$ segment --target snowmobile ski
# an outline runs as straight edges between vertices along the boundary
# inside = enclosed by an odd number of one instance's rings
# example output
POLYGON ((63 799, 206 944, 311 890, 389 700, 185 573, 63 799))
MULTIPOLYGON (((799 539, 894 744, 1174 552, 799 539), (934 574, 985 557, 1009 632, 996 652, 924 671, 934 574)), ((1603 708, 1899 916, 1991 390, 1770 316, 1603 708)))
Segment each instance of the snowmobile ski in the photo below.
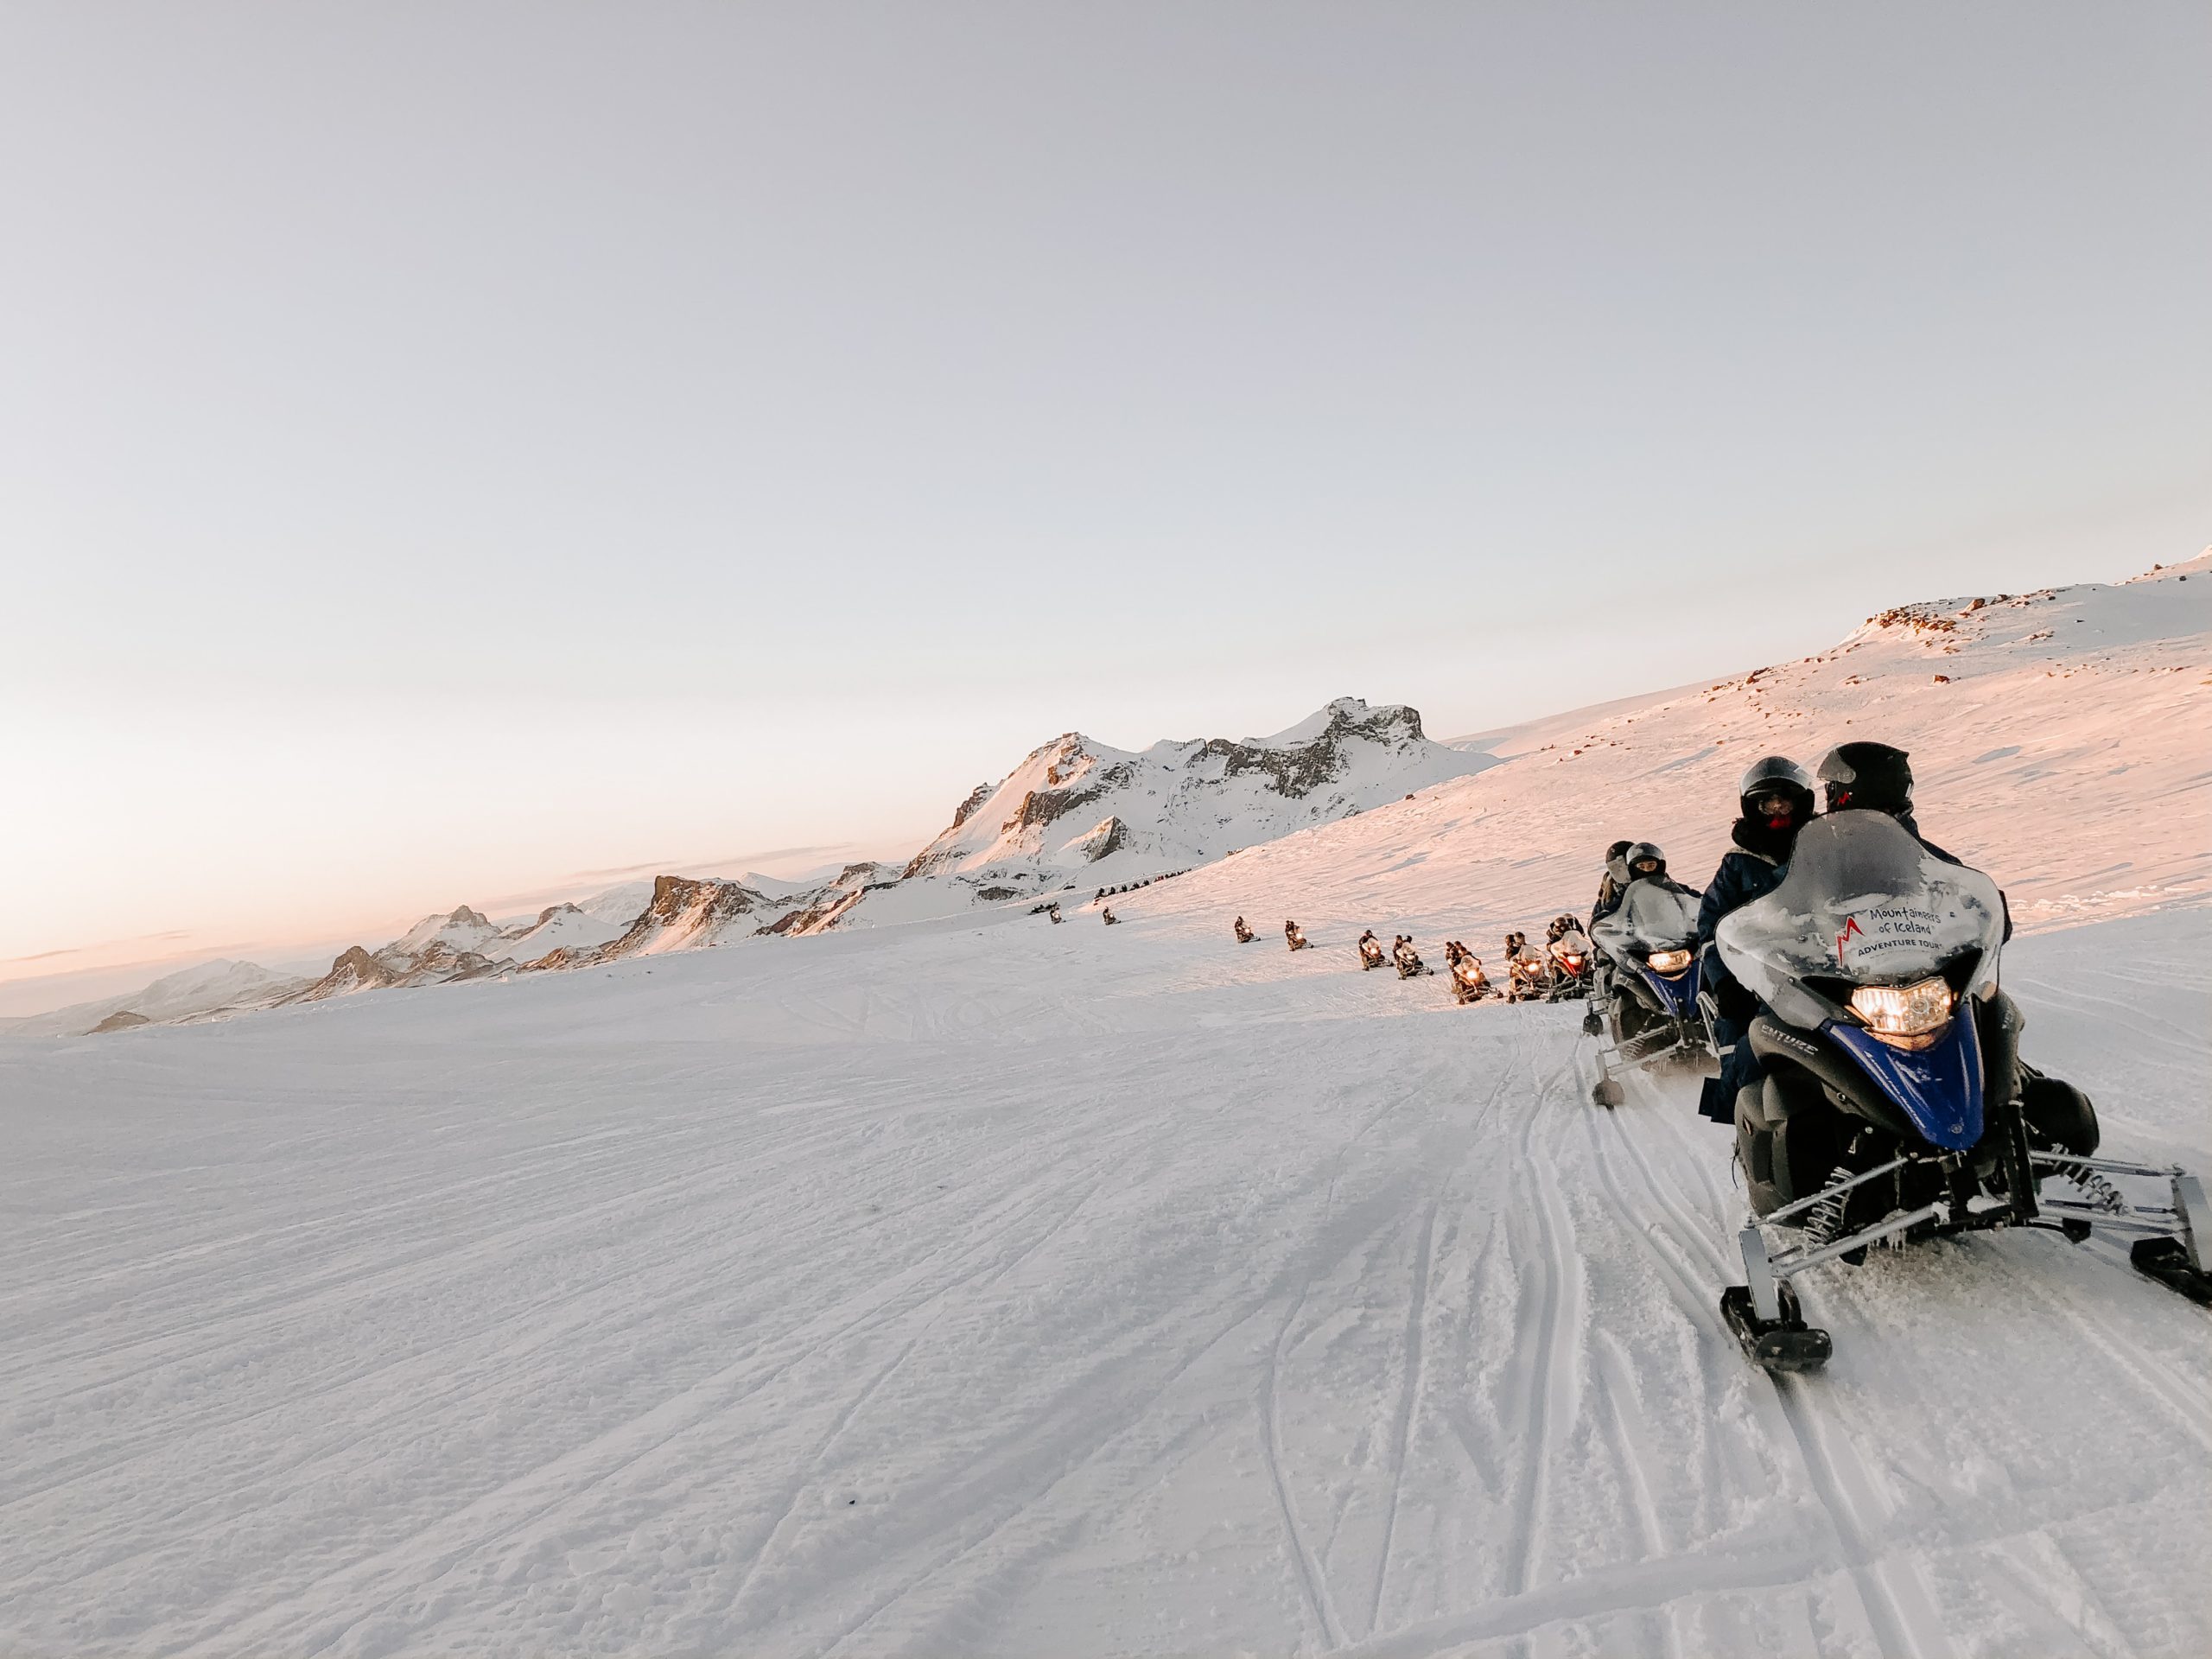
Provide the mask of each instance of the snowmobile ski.
POLYGON ((1777 1287, 1782 1314, 1775 1319, 1762 1319, 1754 1309, 1750 1287, 1732 1285, 1722 1292, 1719 1310, 1749 1359, 1770 1372, 1798 1373, 1818 1370, 1832 1355, 1832 1342, 1827 1331, 1805 1323, 1795 1294, 1785 1281, 1777 1287))
POLYGON ((2137 1269, 2168 1286, 2201 1306, 2212 1306, 2212 1274, 2196 1268, 2190 1262, 2189 1249, 2179 1238, 2169 1236, 2141 1238, 2132 1243, 2129 1260, 2137 1269))

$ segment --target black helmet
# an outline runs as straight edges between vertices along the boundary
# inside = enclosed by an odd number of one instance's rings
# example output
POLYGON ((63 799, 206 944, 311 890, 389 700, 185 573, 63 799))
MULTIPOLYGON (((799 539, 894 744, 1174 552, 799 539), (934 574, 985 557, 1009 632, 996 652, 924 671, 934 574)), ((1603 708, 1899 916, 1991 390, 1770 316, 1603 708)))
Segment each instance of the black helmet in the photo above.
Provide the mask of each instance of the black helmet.
POLYGON ((1816 803, 1813 777, 1801 766, 1785 756, 1770 755, 1752 763, 1739 780, 1739 807, 1745 818, 1761 818, 1773 816, 1758 810, 1757 802, 1778 796, 1790 802, 1790 817, 1801 824, 1814 815, 1816 803))
POLYGON ((1648 842, 1637 842, 1628 847, 1624 856, 1630 880, 1646 876, 1662 877, 1667 874, 1665 855, 1656 844, 1648 842), (1649 873, 1640 871, 1637 867, 1645 861, 1654 861, 1657 868, 1649 873))
POLYGON ((1877 741, 1853 741, 1830 749, 1819 764, 1818 777, 1825 790, 1829 810, 1859 809, 1897 814, 1910 810, 1913 780, 1907 752, 1877 741))

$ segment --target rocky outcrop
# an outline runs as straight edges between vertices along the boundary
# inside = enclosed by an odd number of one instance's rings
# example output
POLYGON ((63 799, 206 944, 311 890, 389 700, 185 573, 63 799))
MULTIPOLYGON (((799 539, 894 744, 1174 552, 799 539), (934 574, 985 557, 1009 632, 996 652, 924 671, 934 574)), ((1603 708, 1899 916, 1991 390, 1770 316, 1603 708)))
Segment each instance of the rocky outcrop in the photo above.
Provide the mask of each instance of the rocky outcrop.
POLYGON ((1352 699, 1340 699, 1328 706, 1321 729, 1311 738, 1289 746, 1236 743, 1217 739, 1206 745, 1204 753, 1221 759, 1225 777, 1262 774, 1287 798, 1300 798, 1348 773, 1351 752, 1357 745, 1396 752, 1423 743, 1425 736, 1418 712, 1408 706, 1392 706, 1373 710, 1352 699))
POLYGON ((102 1034, 149 1025, 154 1023, 148 1016, 126 1009, 111 1014, 92 1027, 89 1034, 102 1034))
POLYGON ((306 988, 282 1000, 278 1006, 318 1001, 364 990, 386 988, 400 982, 401 971, 358 944, 349 948, 334 960, 331 970, 306 988))
POLYGON ((977 785, 956 810, 951 823, 956 826, 963 823, 994 791, 995 785, 988 780, 977 785))
POLYGON ((1128 828, 1118 816, 1109 816, 1073 844, 1090 861, 1095 862, 1122 850, 1129 842, 1128 828))
POLYGON ((353 946, 335 958, 329 972, 302 990, 281 999, 275 1006, 318 1001, 370 990, 447 983, 486 977, 513 969, 512 961, 491 959, 482 952, 459 948, 442 939, 435 939, 412 954, 390 945, 374 954, 359 946, 353 946))

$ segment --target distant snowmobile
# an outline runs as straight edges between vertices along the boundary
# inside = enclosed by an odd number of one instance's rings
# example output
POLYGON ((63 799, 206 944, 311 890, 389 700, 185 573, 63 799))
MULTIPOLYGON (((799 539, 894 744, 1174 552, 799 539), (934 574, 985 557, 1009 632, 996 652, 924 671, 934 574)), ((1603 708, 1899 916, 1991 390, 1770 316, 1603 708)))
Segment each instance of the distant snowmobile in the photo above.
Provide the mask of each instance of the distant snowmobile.
POLYGON ((1530 947, 1524 934, 1517 932, 1508 935, 1505 950, 1508 980, 1507 999, 1512 1002, 1546 998, 1550 988, 1550 970, 1547 957, 1530 947))
POLYGON ((1709 1071, 1713 1062, 1709 1034, 1697 1001, 1700 972, 1695 953, 1695 925, 1699 895, 1665 879, 1663 861, 1658 861, 1656 872, 1631 880, 1617 908, 1592 928, 1592 944, 1610 960, 1599 989, 1592 991, 1592 1014, 1610 1027, 1611 1054, 1599 1057, 1605 1073, 1592 1092, 1598 1103, 1614 1107, 1624 1097, 1613 1071, 1617 1066, 1643 1067, 1662 1062, 1684 1062, 1709 1071))
POLYGON ((1586 996, 1589 989, 1592 973, 1592 948, 1578 919, 1570 915, 1555 918, 1548 930, 1547 952, 1549 961, 1549 982, 1546 1000, 1554 1001, 1586 996))
POLYGON ((1294 951, 1308 948, 1308 942, 1295 921, 1286 920, 1284 931, 1288 949, 1294 951))
POLYGON ((1414 949, 1410 936, 1399 936, 1394 944, 1392 957, 1401 979, 1423 975, 1428 971, 1414 949))
POLYGON ((1497 994, 1487 978, 1481 960, 1462 944, 1447 944, 1447 958, 1456 1003, 1462 1006, 1497 994))
POLYGON ((1987 875, 1934 857, 1894 819, 1876 811, 1841 811, 1818 818, 1800 833, 1781 886, 1725 918, 1715 938, 1723 963, 1764 1005, 1747 1037, 1766 1074, 1737 1096, 1734 1123, 1753 1210, 1739 1236, 1747 1282, 1723 1292, 1720 1310, 1751 1360, 1774 1371, 1812 1369, 1829 1357, 1829 1334, 1806 1324, 1789 1281, 1827 1261, 1858 1262, 1868 1247, 2012 1225, 2051 1229, 2078 1243, 2099 1230, 2132 1240, 2131 1260, 2139 1269, 2202 1303, 2212 1303, 2212 1215, 2200 1179, 2177 1168, 2099 1160, 2095 1109, 2082 1092, 2018 1063, 2020 1014, 1998 987, 2004 900, 1987 875), (2054 1176, 2072 1185, 2074 1195, 2045 1198, 2040 1187, 2054 1176), (1768 1230, 1797 1229, 1796 1240, 1778 1249, 1768 1230), (2120 1180, 2152 1187, 2150 1200, 2122 1192, 2120 1180))
POLYGON ((1235 938, 1239 944, 1252 942, 1256 936, 1248 925, 1243 917, 1239 915, 1235 918, 1234 928, 1235 938))
POLYGON ((1363 932, 1357 942, 1357 948, 1363 971, 1382 967, 1385 960, 1383 949, 1371 929, 1363 932))
POLYGON ((1055 903, 1048 906, 1046 912, 1052 925, 1062 925, 1065 920, 1058 904, 1055 903))
POLYGON ((1103 909, 1103 915, 1104 924, 1108 925, 1118 925, 1119 919, 1109 908, 1103 909))

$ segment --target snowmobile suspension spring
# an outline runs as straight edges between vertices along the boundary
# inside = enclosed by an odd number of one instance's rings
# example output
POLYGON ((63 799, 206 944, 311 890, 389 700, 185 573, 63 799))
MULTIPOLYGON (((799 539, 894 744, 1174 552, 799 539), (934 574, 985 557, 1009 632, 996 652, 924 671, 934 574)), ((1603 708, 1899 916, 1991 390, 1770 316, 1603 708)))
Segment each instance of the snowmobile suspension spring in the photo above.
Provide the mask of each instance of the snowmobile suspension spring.
MULTIPOLYGON (((1848 1194, 1843 1192, 1832 1192, 1823 1195, 1810 1210, 1803 1231, 1808 1241, 1815 1246, 1826 1244, 1842 1234, 1848 1194)), ((1831 1171, 1828 1179, 1833 1180, 1838 1172, 1831 1171)))
POLYGON ((2126 1214, 2130 1208, 2117 1187, 2098 1171, 2076 1167, 2065 1171, 2070 1179, 2086 1193, 2089 1202, 2096 1207, 2112 1214, 2126 1214))

